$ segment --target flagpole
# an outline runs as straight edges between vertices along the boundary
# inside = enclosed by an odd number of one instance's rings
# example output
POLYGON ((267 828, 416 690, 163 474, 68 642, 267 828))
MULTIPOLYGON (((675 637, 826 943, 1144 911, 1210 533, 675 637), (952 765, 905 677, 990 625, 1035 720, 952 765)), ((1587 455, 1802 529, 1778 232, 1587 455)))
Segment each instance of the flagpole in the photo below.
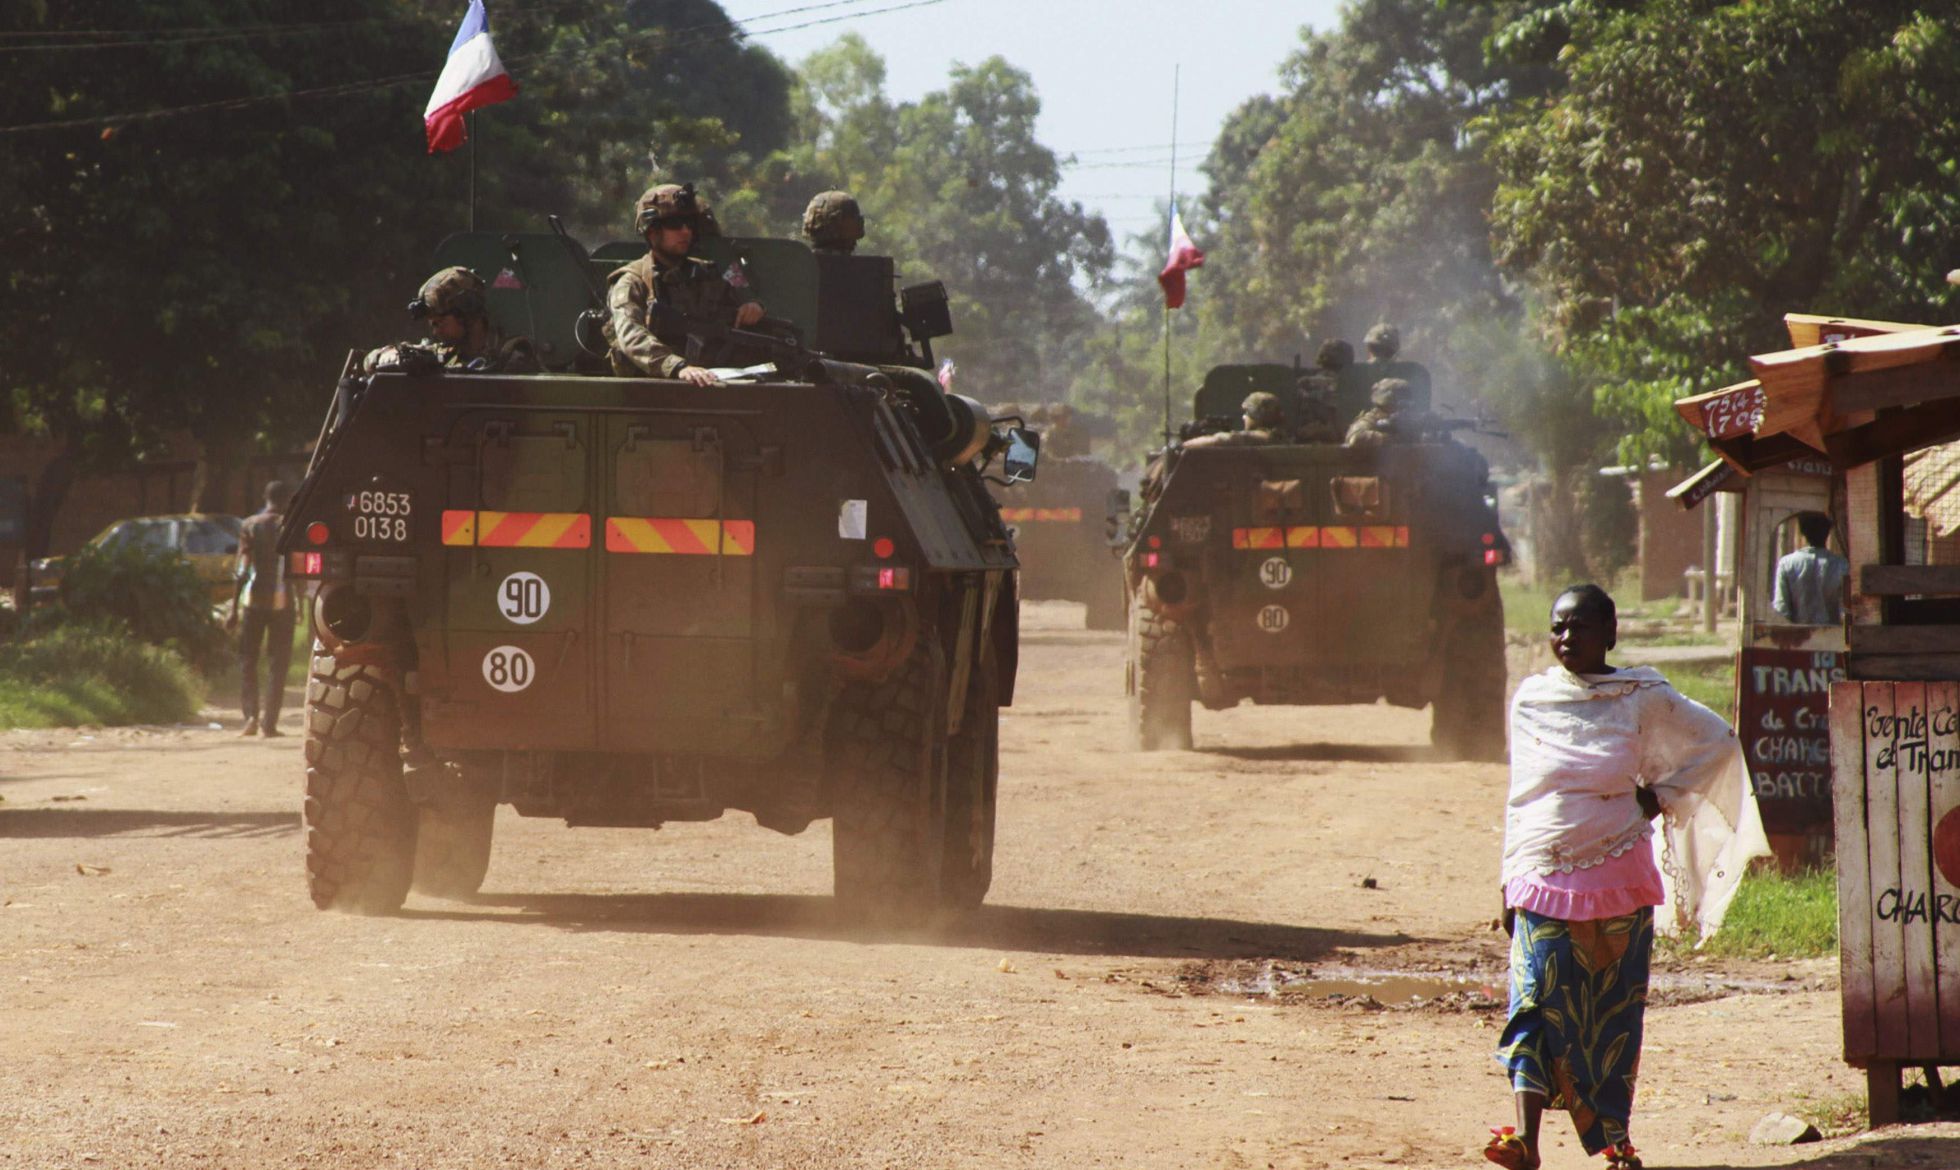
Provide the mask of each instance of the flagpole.
POLYGON ((477 140, 477 113, 473 110, 467 113, 469 146, 470 150, 468 208, 468 231, 475 232, 477 140))
MULTIPOLYGON (((1173 318, 1168 296, 1165 300, 1164 317, 1163 434, 1165 447, 1169 447, 1171 436, 1171 333, 1173 318)), ((1174 65, 1172 133, 1169 184, 1169 222, 1175 222, 1176 170, 1179 88, 1181 77, 1181 63, 1174 65)), ((1167 223, 1166 238, 1172 233, 1167 223)))

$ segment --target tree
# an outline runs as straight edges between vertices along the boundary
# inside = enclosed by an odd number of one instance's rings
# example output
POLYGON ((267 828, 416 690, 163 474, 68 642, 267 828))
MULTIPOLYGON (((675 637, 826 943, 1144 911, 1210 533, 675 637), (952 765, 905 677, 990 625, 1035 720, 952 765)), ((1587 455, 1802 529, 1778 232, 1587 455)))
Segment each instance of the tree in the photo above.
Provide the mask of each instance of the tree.
POLYGON ((1487 127, 1501 181, 1492 210, 1500 260, 1509 271, 1546 291, 1552 337, 1599 382, 1599 406, 1626 428, 1623 456, 1687 458, 1695 444, 1668 407, 1671 400, 1746 377, 1745 355, 1787 346, 1780 317, 1795 310, 1920 321, 1955 302, 1942 282, 1960 215, 1953 165, 1960 137, 1950 98, 1960 87, 1960 44, 1947 18, 1908 7, 1833 0, 1773 0, 1748 4, 1659 0, 1626 9, 1577 3, 1558 6, 1569 41, 1556 52, 1564 90, 1493 117, 1487 127))
POLYGON ((907 279, 941 278, 949 291, 957 333, 942 349, 956 357, 963 378, 983 397, 1028 399, 1062 388, 1081 364, 1080 346, 1101 322, 1085 292, 1106 276, 1114 257, 1105 221, 1056 196, 1059 172, 1057 158, 1033 134, 1040 105, 1029 76, 998 58, 953 69, 948 86, 913 103, 893 103, 883 94, 884 63, 857 36, 847 36, 802 63, 803 92, 795 104, 801 120, 801 139, 785 160, 780 215, 796 225, 807 197, 827 187, 851 190, 866 212, 873 250, 894 256, 907 279))

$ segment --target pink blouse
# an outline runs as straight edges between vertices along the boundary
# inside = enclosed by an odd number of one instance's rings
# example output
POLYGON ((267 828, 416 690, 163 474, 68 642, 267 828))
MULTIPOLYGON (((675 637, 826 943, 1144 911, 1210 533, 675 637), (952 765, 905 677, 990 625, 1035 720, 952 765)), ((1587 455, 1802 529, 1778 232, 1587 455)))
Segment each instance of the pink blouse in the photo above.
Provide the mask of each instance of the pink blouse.
POLYGON ((1565 921, 1599 920, 1624 916, 1644 907, 1663 905, 1666 899, 1661 877, 1648 842, 1642 842, 1589 868, 1575 868, 1571 872, 1529 873, 1514 877, 1504 888, 1506 906, 1565 921))

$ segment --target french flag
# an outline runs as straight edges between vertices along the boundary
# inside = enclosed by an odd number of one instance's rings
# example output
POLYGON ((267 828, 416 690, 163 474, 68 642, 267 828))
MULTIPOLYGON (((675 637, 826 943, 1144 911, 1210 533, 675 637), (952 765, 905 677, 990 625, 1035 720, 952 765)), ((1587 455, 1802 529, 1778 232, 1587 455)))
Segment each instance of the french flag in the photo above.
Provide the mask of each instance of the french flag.
POLYGON ((482 0, 472 0, 450 50, 449 55, 424 113, 429 153, 454 150, 466 141, 464 116, 467 112, 513 98, 519 90, 498 56, 489 34, 487 16, 482 0))
POLYGON ((1186 298, 1186 274, 1189 270, 1203 266, 1206 254, 1196 246, 1183 225, 1177 207, 1173 202, 1170 230, 1169 253, 1166 265, 1158 274, 1158 281, 1164 293, 1167 309, 1181 308, 1186 298))

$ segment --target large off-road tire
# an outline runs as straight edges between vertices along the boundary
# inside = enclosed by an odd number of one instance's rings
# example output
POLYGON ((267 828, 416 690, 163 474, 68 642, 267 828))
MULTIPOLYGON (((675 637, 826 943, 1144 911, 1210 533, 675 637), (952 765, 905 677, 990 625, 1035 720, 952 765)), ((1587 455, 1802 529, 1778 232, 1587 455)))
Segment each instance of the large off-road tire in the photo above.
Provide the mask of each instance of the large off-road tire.
POLYGON ((434 803, 420 808, 413 871, 413 889, 420 894, 449 899, 467 899, 479 892, 490 862, 497 804, 495 791, 478 782, 460 765, 448 764, 453 773, 434 803))
POLYGON ((929 629, 921 631, 914 653, 882 682, 846 684, 832 704, 825 756, 833 815, 833 891, 839 907, 849 918, 876 925, 908 926, 923 923, 939 905, 942 887, 949 746, 946 733, 947 669, 941 647, 929 629))
POLYGON ((306 708, 304 813, 308 883, 316 907, 384 915, 399 910, 410 887, 418 819, 403 782, 400 750, 401 723, 396 694, 375 667, 342 664, 316 647, 310 670, 306 708))
POLYGON ((1130 605, 1130 653, 1134 679, 1129 704, 1131 749, 1140 751, 1189 750, 1192 746, 1192 705, 1196 696, 1195 651, 1189 630, 1147 605, 1140 595, 1130 605))
POLYGON ((970 681, 960 732, 954 735, 949 748, 941 894, 943 906, 960 910, 978 908, 991 885, 998 783, 998 674, 991 655, 987 656, 970 681))
POLYGON ((1487 587, 1487 600, 1475 613, 1459 618, 1451 628, 1445 648, 1442 686, 1432 705, 1431 742, 1439 754, 1448 759, 1500 762, 1506 759, 1506 700, 1507 678, 1502 607, 1494 583, 1487 587))
POLYGON ((1117 631, 1126 629, 1126 599, 1115 573, 1110 573, 1112 580, 1105 586, 1099 586, 1091 591, 1085 599, 1085 628, 1090 630, 1117 631))

